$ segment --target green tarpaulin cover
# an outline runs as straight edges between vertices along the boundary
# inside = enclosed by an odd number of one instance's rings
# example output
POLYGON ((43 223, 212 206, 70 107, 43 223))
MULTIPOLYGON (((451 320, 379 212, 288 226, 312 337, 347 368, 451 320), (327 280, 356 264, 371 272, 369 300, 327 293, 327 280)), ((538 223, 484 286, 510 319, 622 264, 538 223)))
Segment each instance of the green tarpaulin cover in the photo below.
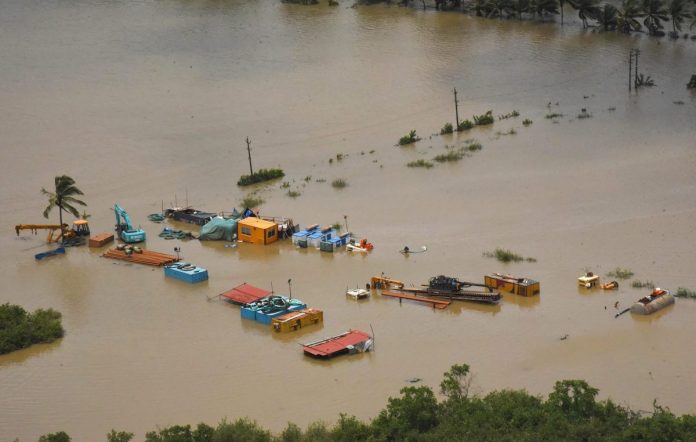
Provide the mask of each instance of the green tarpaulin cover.
POLYGON ((217 240, 234 241, 237 236, 237 219, 226 219, 217 217, 201 227, 199 240, 217 240))

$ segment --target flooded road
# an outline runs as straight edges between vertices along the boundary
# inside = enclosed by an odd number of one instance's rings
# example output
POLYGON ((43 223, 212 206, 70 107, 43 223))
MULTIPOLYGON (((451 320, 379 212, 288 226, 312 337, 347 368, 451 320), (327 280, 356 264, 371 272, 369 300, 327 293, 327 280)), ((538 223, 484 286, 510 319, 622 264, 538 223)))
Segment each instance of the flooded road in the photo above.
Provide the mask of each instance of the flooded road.
POLYGON ((618 403, 649 411, 654 399, 678 413, 696 413, 696 373, 691 338, 696 332, 696 301, 686 300, 647 318, 627 314, 614 320, 614 302, 623 308, 646 293, 623 281, 617 293, 579 290, 574 279, 587 269, 602 275, 620 265, 665 288, 696 287, 694 243, 696 239, 696 96, 684 87, 696 69, 696 42, 585 32, 577 26, 492 20, 390 7, 301 7, 272 2, 47 2, 10 0, 0 5, 0 226, 0 280, 4 281, 0 301, 62 311, 65 339, 0 357, 0 439, 35 440, 41 434, 64 430, 76 440, 102 440, 111 428, 135 432, 138 440, 155 427, 246 416, 277 432, 291 421, 303 426, 320 419, 332 423, 341 411, 369 420, 414 376, 435 389, 451 364, 470 363, 477 393, 512 387, 547 395, 556 380, 581 377, 618 403), (250 136, 255 169, 281 167, 287 175, 282 181, 258 187, 262 214, 290 216, 303 225, 348 221, 348 229, 376 244, 368 256, 295 249, 288 241, 268 246, 168 241, 157 236, 163 226, 148 222, 146 216, 174 203, 214 211, 231 211, 249 192, 236 186, 239 176, 248 172, 245 137, 250 136), (161 270, 105 260, 100 249, 69 249, 66 255, 35 263, 32 255, 47 249, 43 234, 14 236, 14 224, 47 222, 41 214, 47 202, 39 192, 61 174, 71 175, 85 193, 92 232, 112 231, 116 202, 148 233, 147 249, 170 253, 179 245, 184 259, 209 269, 210 281, 192 286, 165 278, 161 270), (381 272, 416 286, 441 273, 476 282, 494 270, 541 280, 541 296, 529 300, 507 294, 496 307, 457 303, 443 311, 378 296, 358 303, 345 298, 345 287, 361 286, 381 272), (244 282, 286 294, 290 277, 293 295, 324 311, 324 326, 282 336, 240 318, 238 308, 206 299, 244 282), (296 345, 354 328, 370 330, 376 334, 376 352, 327 362, 308 360, 296 345), (452 88, 458 89, 460 119, 492 110, 496 116, 517 110, 522 115, 459 135, 431 136, 454 117, 452 88), (461 160, 427 169, 406 167, 407 162, 431 159, 473 137, 484 147, 461 160), (627 94, 628 49, 641 49, 640 71, 656 80, 657 86, 627 94), (538 260, 504 265, 481 255, 499 246, 538 260), (400 149, 394 143, 414 128, 424 140, 400 149), (398 249, 428 245, 427 253, 403 257, 398 249), (330 186, 339 177, 349 184, 341 190, 330 186), (577 119, 583 107, 592 118, 577 119))

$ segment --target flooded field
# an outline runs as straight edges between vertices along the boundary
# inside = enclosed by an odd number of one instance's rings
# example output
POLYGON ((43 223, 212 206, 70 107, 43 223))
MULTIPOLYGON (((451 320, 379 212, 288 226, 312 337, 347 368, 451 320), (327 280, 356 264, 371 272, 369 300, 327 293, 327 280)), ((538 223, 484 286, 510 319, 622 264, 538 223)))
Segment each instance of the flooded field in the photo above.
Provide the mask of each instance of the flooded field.
POLYGON ((135 432, 138 440, 155 427, 246 416, 277 432, 291 421, 303 426, 318 419, 333 422, 341 411, 369 420, 414 376, 436 389, 443 373, 454 363, 470 363, 477 393, 512 387, 547 395, 556 379, 581 378, 600 389, 600 396, 647 411, 655 399, 678 413, 696 413, 696 362, 691 341, 696 332, 696 301, 684 300, 650 317, 614 316, 617 300, 622 309, 646 293, 623 281, 617 292, 579 290, 574 279, 588 269, 602 276, 619 265, 664 288, 696 287, 696 173, 696 96, 684 87, 696 69, 696 42, 581 31, 580 26, 493 20, 391 7, 297 7, 274 2, 100 2, 9 0, 0 5, 0 226, 0 280, 4 281, 0 301, 63 312, 64 339, 0 357, 0 439, 34 440, 43 433, 65 430, 76 440, 101 440, 113 428, 135 432), (231 211, 250 192, 235 185, 239 176, 248 172, 245 138, 250 136, 254 168, 281 167, 286 178, 257 188, 262 214, 290 216, 301 224, 348 222, 348 229, 376 244, 369 256, 295 249, 288 241, 266 246, 170 241, 157 237, 163 226, 147 221, 147 215, 175 203, 213 211, 231 211), (209 269, 210 281, 193 286, 164 277, 162 270, 102 259, 100 249, 70 248, 65 256, 35 262, 33 255, 46 249, 44 234, 14 236, 14 224, 49 222, 41 216, 47 200, 39 192, 61 174, 71 175, 85 193, 92 232, 112 231, 116 202, 148 233, 147 249, 170 253, 178 246, 184 259, 209 269), (527 299, 506 294, 498 307, 458 303, 443 311, 378 296, 360 303, 345 298, 345 288, 360 286, 382 272, 416 286, 441 273, 476 282, 494 270, 541 280, 541 296, 527 299), (244 282, 286 294, 290 277, 293 295, 324 311, 324 325, 281 336, 240 317, 238 308, 206 299, 244 282), (322 363, 304 357, 298 344, 354 328, 368 330, 374 327, 376 352, 322 363), (491 110, 497 116, 517 110, 521 116, 456 135, 435 136, 446 121, 454 122, 453 87, 458 89, 460 119, 491 110), (458 161, 422 168, 405 167, 410 161, 431 159, 474 137, 484 148, 458 161), (628 49, 640 48, 640 72, 653 77, 658 85, 628 94, 628 49), (504 265, 481 255, 500 246, 538 261, 504 265), (394 147, 399 138, 414 128, 424 140, 407 147, 394 147), (397 251, 427 245, 428 252, 405 257, 397 251), (349 184, 341 190, 330 186, 339 177, 349 184), (591 118, 577 118, 584 108, 591 118))

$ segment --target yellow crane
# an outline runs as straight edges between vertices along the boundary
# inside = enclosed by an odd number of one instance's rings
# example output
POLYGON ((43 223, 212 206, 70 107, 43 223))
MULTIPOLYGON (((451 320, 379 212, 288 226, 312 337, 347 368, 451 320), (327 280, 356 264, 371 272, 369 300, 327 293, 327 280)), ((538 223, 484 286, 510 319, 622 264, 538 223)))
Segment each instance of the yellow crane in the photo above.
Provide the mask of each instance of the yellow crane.
MULTIPOLYGON (((77 235, 76 229, 71 229, 68 224, 61 224, 63 225, 51 224, 20 224, 15 226, 16 234, 19 236, 21 230, 31 230, 33 234, 37 234, 38 230, 48 230, 47 243, 56 242, 62 238, 71 238, 77 235)), ((81 230, 87 228, 87 232, 90 232, 86 226, 87 221, 81 220, 77 220, 82 222, 75 225, 81 230)))

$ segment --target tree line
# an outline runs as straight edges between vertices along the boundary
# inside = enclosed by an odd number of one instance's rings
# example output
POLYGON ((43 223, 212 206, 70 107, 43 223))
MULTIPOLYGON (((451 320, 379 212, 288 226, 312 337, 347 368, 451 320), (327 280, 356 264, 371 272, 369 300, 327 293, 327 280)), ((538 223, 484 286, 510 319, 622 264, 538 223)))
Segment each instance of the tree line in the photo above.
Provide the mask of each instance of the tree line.
MULTIPOLYGON (((385 408, 371 422, 364 422, 352 416, 341 414, 336 424, 331 427, 321 422, 312 423, 304 430, 290 422, 280 434, 274 434, 245 417, 232 422, 223 421, 214 427, 201 423, 194 427, 190 425, 175 425, 146 433, 144 442, 330 442, 411 441, 415 442, 476 441, 676 441, 696 440, 696 415, 675 416, 669 409, 654 403, 652 413, 642 413, 607 400, 597 401, 598 390, 582 380, 565 380, 557 382, 546 400, 522 390, 509 390, 495 391, 484 396, 470 395, 469 388, 471 384, 470 367, 465 364, 456 364, 445 373, 439 387, 440 400, 429 386, 410 386, 402 388, 399 397, 390 397, 385 408)), ((134 438, 133 433, 112 430, 106 437, 107 442, 129 442, 134 438)), ((70 442, 70 438, 65 432, 60 432, 42 436, 39 442, 70 442)))
MULTIPOLYGON (((635 32, 646 32, 650 35, 659 36, 664 35, 665 24, 671 25, 670 36, 676 38, 687 22, 690 29, 696 27, 696 15, 690 11, 689 1, 696 4, 695 0, 623 0, 618 8, 612 4, 598 0, 435 0, 435 7, 440 10, 459 11, 481 17, 491 18, 544 19, 558 15, 561 15, 561 25, 564 21, 564 11, 566 3, 576 11, 584 28, 597 27, 605 31, 616 31, 628 34, 635 32)), ((408 6, 416 0, 400 0, 399 5, 408 6)), ((363 4, 378 3, 373 0, 361 0, 363 4)), ((425 0, 421 0, 422 6, 426 7, 425 0)))

